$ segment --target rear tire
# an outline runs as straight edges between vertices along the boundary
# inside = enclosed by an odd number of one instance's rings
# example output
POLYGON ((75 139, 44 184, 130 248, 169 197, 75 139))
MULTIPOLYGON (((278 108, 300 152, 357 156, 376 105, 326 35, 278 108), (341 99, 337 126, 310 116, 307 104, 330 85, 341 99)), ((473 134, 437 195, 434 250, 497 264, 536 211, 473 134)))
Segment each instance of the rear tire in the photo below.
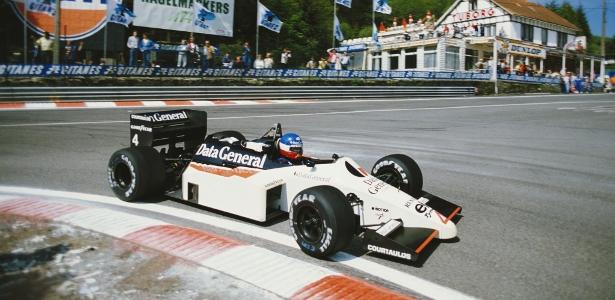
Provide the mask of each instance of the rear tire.
POLYGON ((354 236, 355 230, 355 220, 353 211, 351 206, 342 192, 330 186, 316 186, 305 190, 299 193, 294 199, 291 205, 289 213, 289 219, 291 231, 295 239, 302 251, 311 256, 318 258, 323 258, 335 253, 347 247, 354 236))
POLYGON ((414 197, 419 198, 422 192, 423 180, 422 173, 417 163, 413 159, 406 155, 400 154, 396 154, 386 156, 378 160, 374 165, 371 172, 372 175, 392 186, 393 186, 414 197))
POLYGON ((110 158, 108 164, 108 178, 109 184, 115 195, 122 200, 130 202, 147 200, 148 197, 162 195, 165 188, 165 168, 162 156, 153 147, 133 147, 121 149, 115 152, 110 158))

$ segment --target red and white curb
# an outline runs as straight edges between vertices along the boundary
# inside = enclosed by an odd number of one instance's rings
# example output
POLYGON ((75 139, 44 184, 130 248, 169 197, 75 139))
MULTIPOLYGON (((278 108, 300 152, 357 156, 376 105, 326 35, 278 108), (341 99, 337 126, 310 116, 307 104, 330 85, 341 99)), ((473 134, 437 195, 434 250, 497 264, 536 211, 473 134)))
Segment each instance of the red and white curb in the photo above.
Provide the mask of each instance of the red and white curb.
POLYGON ((102 208, 95 208, 82 205, 63 203, 61 199, 50 200, 41 198, 6 195, 0 195, 0 214, 8 214, 39 219, 63 222, 125 240, 193 262, 204 267, 230 275, 285 298, 301 299, 412 299, 412 298, 355 278, 350 277, 328 269, 279 254, 269 250, 204 231, 173 225, 154 219, 102 208))
POLYGON ((160 107, 200 107, 223 106, 250 105, 294 104, 301 103, 313 103, 317 100, 301 99, 291 99, 287 100, 162 100, 132 101, 128 100, 122 101, 64 101, 60 100, 51 102, 24 102, 20 101, 10 102, 0 102, 0 111, 23 110, 44 110, 67 109, 74 109, 97 108, 101 109, 120 108, 137 108, 160 107))

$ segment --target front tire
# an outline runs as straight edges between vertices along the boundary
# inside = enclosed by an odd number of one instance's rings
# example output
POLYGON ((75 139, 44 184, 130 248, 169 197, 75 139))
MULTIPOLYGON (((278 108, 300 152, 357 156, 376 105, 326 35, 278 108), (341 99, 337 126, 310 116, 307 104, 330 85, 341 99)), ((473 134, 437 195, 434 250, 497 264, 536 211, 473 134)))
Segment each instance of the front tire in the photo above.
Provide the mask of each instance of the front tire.
POLYGON ((373 176, 391 185, 416 198, 420 197, 422 191, 423 181, 422 173, 417 163, 411 157, 401 154, 395 154, 386 156, 378 160, 374 165, 371 172, 373 176))
POLYGON ((153 147, 133 147, 131 148, 126 148, 116 151, 110 158, 108 164, 108 179, 110 187, 116 196, 122 200, 130 202, 147 200, 148 197, 161 195, 164 191, 165 183, 165 171, 164 162, 160 154, 153 147))
POLYGON ((342 192, 330 186, 316 186, 305 190, 301 192, 294 198, 289 211, 290 226, 293 236, 298 244, 302 251, 311 256, 318 258, 324 258, 341 250, 348 246, 354 235, 355 229, 355 220, 352 208, 342 192))

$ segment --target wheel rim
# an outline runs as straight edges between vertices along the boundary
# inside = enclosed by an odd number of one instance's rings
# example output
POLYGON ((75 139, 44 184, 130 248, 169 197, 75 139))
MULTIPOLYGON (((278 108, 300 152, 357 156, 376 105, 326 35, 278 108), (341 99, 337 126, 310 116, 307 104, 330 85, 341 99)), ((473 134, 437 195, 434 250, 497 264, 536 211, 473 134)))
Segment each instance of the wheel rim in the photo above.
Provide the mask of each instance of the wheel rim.
POLYGON ((385 170, 387 171, 379 172, 375 177, 384 182, 388 184, 397 188, 400 188, 402 184, 403 180, 402 176, 398 172, 391 170, 385 170))
POLYGON ((315 207, 309 206, 304 206, 298 211, 297 218, 297 222, 298 228, 299 233, 303 239, 311 243, 315 243, 319 241, 323 235, 324 229, 324 224, 321 217, 315 207))
POLYGON ((131 185, 132 179, 132 175, 130 171, 130 169, 126 164, 122 163, 120 163, 114 168, 113 177, 114 179, 118 184, 121 188, 126 188, 131 185))

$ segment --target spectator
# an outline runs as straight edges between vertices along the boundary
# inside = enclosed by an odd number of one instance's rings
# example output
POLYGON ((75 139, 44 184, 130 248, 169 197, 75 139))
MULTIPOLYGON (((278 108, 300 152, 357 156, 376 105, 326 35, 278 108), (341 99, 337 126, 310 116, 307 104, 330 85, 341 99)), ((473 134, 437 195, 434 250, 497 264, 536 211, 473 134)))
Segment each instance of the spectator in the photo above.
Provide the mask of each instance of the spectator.
POLYGON ((32 64, 36 64, 39 63, 40 53, 40 49, 36 42, 38 40, 34 37, 36 36, 31 35, 29 39, 30 39, 30 44, 33 45, 31 57, 32 57, 31 62, 32 64))
POLYGON ((244 66, 245 62, 243 60, 242 56, 237 56, 234 61, 232 67, 232 68, 237 69, 243 69, 246 67, 244 66))
POLYGON ((396 27, 398 25, 397 22, 397 17, 393 17, 392 23, 392 27, 396 27))
POLYGON ((566 94, 570 93, 571 87, 571 74, 570 72, 566 72, 562 78, 561 77, 562 91, 565 95, 566 94))
POLYGON ((206 69, 214 67, 214 61, 215 47, 211 45, 209 40, 206 40, 203 46, 202 52, 203 54, 201 62, 202 64, 202 69, 206 69))
POLYGON ((141 39, 139 48, 142 53, 143 57, 142 66, 145 67, 150 67, 151 51, 154 50, 155 44, 151 39, 149 39, 147 34, 143 34, 141 39))
POLYGON ((85 56, 84 43, 83 41, 79 41, 79 43, 77 47, 76 48, 76 62, 79 64, 84 64, 85 60, 85 56))
POLYGON ((41 57, 41 63, 46 64, 51 64, 52 62, 52 51, 54 42, 55 41, 50 38, 49 32, 45 32, 43 37, 39 38, 36 42, 36 46, 37 45, 40 51, 41 57))
POLYGON ((188 40, 188 58, 187 56, 188 61, 187 63, 188 67, 193 67, 198 65, 199 55, 199 48, 192 37, 191 36, 188 40))
POLYGON ((64 50, 64 62, 67 64, 74 64, 76 59, 76 50, 77 46, 71 44, 73 43, 69 40, 68 40, 65 45, 64 50))
POLYGON ((328 68, 331 69, 335 69, 336 65, 336 64, 339 60, 339 58, 338 56, 335 48, 331 48, 327 50, 328 54, 328 60, 327 58, 328 64, 328 68))
POLYGON ((231 56, 229 52, 227 52, 222 59, 222 64, 223 68, 229 68, 229 69, 233 67, 233 61, 231 56))
POLYGON ((288 68, 289 59, 292 57, 291 52, 291 50, 287 48, 284 48, 281 54, 281 58, 280 63, 283 69, 284 68, 288 68))
POLYGON ((313 57, 306 63, 306 68, 309 69, 315 69, 316 67, 316 63, 313 57))
POLYGON ((318 69, 326 69, 328 64, 326 59, 323 57, 321 57, 318 64, 318 69))
POLYGON ((187 62, 188 48, 187 41, 184 39, 182 39, 180 44, 178 47, 177 66, 179 68, 184 68, 187 66, 187 62))
POLYGON ((350 57, 347 52, 343 52, 339 60, 340 60, 341 67, 343 70, 347 70, 349 65, 350 59, 350 57))
POLYGON ((248 42, 245 42, 244 44, 242 56, 241 58, 243 62, 243 67, 247 69, 248 67, 249 69, 252 64, 251 49, 248 42))
POLYGON ((129 37, 126 44, 129 50, 129 61, 128 65, 131 66, 136 66, 137 57, 136 57, 138 49, 139 49, 139 40, 137 31, 133 31, 132 35, 129 37))
POLYGON ((267 52, 264 61, 264 68, 270 69, 273 68, 274 60, 273 61, 273 56, 271 52, 267 52))
POLYGON ((257 69, 263 69, 265 65, 264 61, 261 54, 258 54, 254 62, 254 68, 257 69))

